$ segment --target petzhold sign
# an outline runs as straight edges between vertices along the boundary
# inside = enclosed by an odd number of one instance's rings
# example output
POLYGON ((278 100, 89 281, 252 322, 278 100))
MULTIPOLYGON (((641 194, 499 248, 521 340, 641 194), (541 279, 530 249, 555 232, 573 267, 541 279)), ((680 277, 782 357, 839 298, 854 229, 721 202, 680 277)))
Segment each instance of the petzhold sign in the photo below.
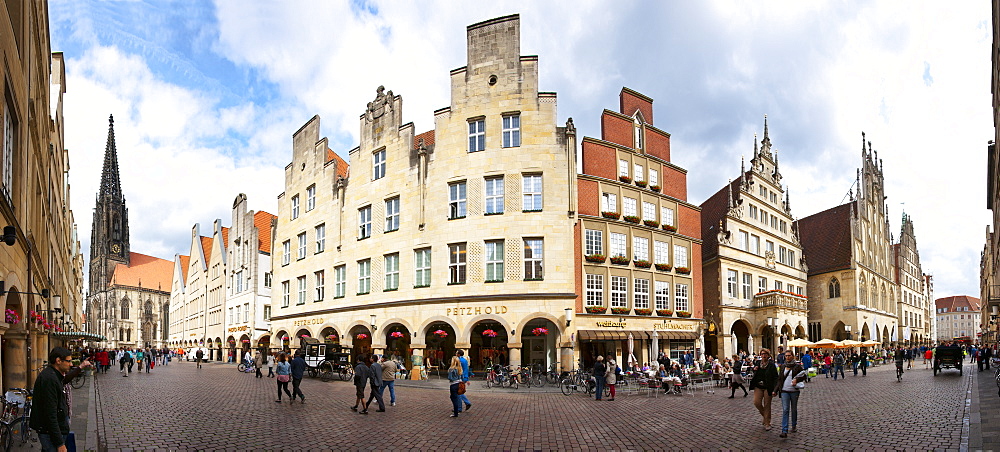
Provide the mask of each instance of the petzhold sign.
POLYGON ((320 324, 324 323, 324 318, 312 318, 314 319, 309 319, 297 320, 293 322, 293 326, 303 326, 307 325, 320 324))
POLYGON ((464 307, 446 308, 446 315, 453 316, 473 315, 490 314, 504 314, 508 312, 508 307, 504 305, 498 306, 474 307, 464 307))

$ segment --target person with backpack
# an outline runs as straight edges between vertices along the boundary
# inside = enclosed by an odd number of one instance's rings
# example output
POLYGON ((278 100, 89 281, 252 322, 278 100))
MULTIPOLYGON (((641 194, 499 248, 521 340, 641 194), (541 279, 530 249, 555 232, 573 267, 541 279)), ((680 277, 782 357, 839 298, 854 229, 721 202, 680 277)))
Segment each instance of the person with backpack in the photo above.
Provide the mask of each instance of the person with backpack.
POLYGON ((845 358, 842 352, 838 350, 835 354, 833 361, 833 378, 835 382, 839 373, 842 379, 846 377, 844 371, 845 358))

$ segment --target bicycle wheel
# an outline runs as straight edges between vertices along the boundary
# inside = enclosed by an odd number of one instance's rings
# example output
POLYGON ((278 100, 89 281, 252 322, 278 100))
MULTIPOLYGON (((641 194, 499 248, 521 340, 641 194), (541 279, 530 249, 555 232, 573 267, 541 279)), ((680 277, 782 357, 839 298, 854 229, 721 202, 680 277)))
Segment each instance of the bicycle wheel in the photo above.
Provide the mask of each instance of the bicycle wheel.
MULTIPOLYGON (((4 451, 8 451, 11 447, 13 442, 13 436, 11 432, 10 425, 2 424, 0 427, 0 448, 3 448, 4 451)), ((16 421, 20 423, 20 420, 16 421)))
POLYGON ((575 390, 575 385, 573 385, 572 380, 567 378, 560 381, 560 389, 563 395, 568 396, 575 390))
POLYGON ((16 440, 19 444, 23 444, 27 439, 27 433, 31 430, 22 424, 23 418, 16 418, 3 428, 7 431, 7 438, 4 445, 5 451, 9 451, 16 440))
POLYGON ((84 386, 84 385, 86 381, 86 375, 85 373, 81 373, 71 381, 71 385, 74 389, 78 389, 84 386))
POLYGON ((238 371, 241 372, 246 372, 248 367, 246 364, 242 363, 238 364, 238 371))
POLYGON ((510 384, 509 386, 514 389, 518 389, 519 385, 519 384, 516 377, 515 376, 511 376, 511 378, 509 380, 510 384))
POLYGON ((321 381, 326 382, 330 381, 333 377, 334 370, 332 363, 325 362, 320 364, 319 369, 319 374, 321 381))
POLYGON ((494 378, 492 375, 488 375, 486 379, 486 384, 487 388, 491 388, 495 385, 494 378))

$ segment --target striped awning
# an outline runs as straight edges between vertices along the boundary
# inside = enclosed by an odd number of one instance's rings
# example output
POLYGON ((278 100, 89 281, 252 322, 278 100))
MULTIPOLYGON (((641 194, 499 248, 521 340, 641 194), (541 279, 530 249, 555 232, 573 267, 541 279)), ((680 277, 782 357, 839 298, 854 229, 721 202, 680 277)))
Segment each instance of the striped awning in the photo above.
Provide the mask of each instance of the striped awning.
MULTIPOLYGON (((634 340, 645 340, 652 339, 652 331, 620 330, 580 330, 576 333, 580 341, 599 340, 627 340, 630 332, 634 340)), ((657 331, 657 338, 668 340, 693 340, 697 338, 697 333, 688 331, 657 331)))
POLYGON ((55 338, 67 340, 85 339, 95 341, 105 341, 108 339, 104 336, 99 334, 86 332, 70 332, 54 332, 50 333, 50 336, 55 338))

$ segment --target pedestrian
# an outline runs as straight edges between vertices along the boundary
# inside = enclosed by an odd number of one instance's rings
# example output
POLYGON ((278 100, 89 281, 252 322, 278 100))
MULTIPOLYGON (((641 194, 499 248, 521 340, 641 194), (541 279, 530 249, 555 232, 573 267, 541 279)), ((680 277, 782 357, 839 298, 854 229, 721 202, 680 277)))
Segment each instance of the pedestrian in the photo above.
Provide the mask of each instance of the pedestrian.
POLYGON ((755 392, 754 405, 762 415, 762 422, 765 430, 771 430, 771 405, 772 399, 776 394, 775 390, 778 377, 778 371, 771 357, 771 353, 769 349, 765 348, 760 350, 760 360, 754 363, 753 371, 754 373, 750 383, 755 392))
POLYGON ((808 382, 811 381, 810 374, 810 368, 812 368, 813 360, 811 352, 807 350, 802 356, 801 362, 803 366, 807 371, 806 381, 808 382))
POLYGON ((72 364, 72 354, 68 349, 61 347, 55 347, 50 352, 48 358, 49 365, 42 370, 36 378, 33 388, 32 407, 29 423, 31 429, 36 430, 41 449, 47 451, 66 451, 68 439, 70 433, 69 418, 69 407, 63 383, 64 374, 68 372, 72 364))
POLYGON ((202 362, 204 357, 204 353, 202 349, 200 347, 195 353, 196 362, 197 366, 198 369, 202 368, 202 362))
POLYGON ((278 362, 276 368, 277 391, 278 397, 275 403, 282 403, 282 390, 290 399, 294 398, 288 389, 288 384, 291 378, 291 366, 287 361, 285 354, 283 353, 278 356, 278 362))
POLYGON ((151 369, 155 366, 154 361, 155 357, 154 359, 153 351, 151 350, 147 350, 146 357, 145 366, 145 370, 147 374, 148 374, 151 369))
POLYGON ((382 395, 384 401, 384 390, 388 387, 390 395, 390 406, 396 406, 396 399, 394 387, 395 375, 398 368, 397 363, 383 355, 382 360, 382 383, 379 388, 379 394, 382 395))
POLYGON ((143 361, 145 357, 145 354, 142 348, 136 350, 135 357, 135 359, 138 366, 138 373, 141 375, 143 368, 143 361))
MULTIPOLYGON (((465 384, 467 393, 469 378, 471 374, 468 361, 463 350, 459 350, 455 353, 459 358, 460 363, 462 367, 462 380, 465 384)), ((459 395, 460 401, 464 403, 464 410, 467 411, 471 409, 472 405, 468 398, 466 392, 459 395)))
POLYGON ((787 437, 788 432, 796 433, 797 427, 797 403, 800 393, 799 384, 804 382, 806 374, 801 364, 796 362, 794 355, 790 352, 786 352, 785 357, 785 364, 782 366, 781 375, 774 390, 780 394, 782 405, 782 430, 779 436, 783 438, 787 437), (791 422, 789 431, 789 418, 791 422))
POLYGON ((744 397, 747 397, 748 392, 744 384, 745 381, 742 375, 742 371, 744 364, 742 359, 737 355, 733 355, 732 376, 730 380, 731 394, 728 398, 735 398, 735 392, 737 388, 742 389, 744 393, 744 397))
POLYGON ((984 355, 985 369, 990 371, 991 362, 993 355, 993 350, 991 346, 987 346, 981 351, 984 355))
POLYGON ((132 370, 135 363, 135 355, 132 349, 128 348, 126 351, 126 359, 127 371, 125 375, 126 377, 132 373, 132 370))
POLYGON ((924 361, 925 369, 931 368, 929 366, 932 361, 934 352, 932 348, 927 348, 924 353, 924 361))
POLYGON ((452 402, 453 412, 449 417, 457 418, 462 407, 461 404, 462 403, 459 397, 460 389, 465 386, 461 374, 462 369, 459 357, 457 355, 452 358, 451 364, 448 370, 449 390, 451 402, 452 402))
POLYGON ((829 378, 832 372, 833 368, 833 360, 832 356, 828 353, 824 353, 824 360, 825 378, 829 378))
POLYGON ((867 350, 862 350, 860 354, 860 364, 859 366, 862 372, 862 377, 866 377, 867 373, 867 369, 869 365, 869 356, 867 350))
POLYGON ((607 368, 605 365, 603 356, 598 355, 596 359, 592 372, 593 377, 595 380, 595 394, 597 402, 602 400, 605 381, 605 375, 607 368))
POLYGON ((610 392, 610 396, 608 401, 614 401, 616 393, 616 372, 617 366, 615 360, 609 359, 607 363, 607 369, 605 373, 605 383, 608 387, 610 392))
POLYGON ((385 407, 381 392, 379 390, 382 384, 382 367, 380 362, 381 360, 378 355, 373 355, 369 363, 370 370, 369 375, 370 389, 370 396, 368 400, 365 404, 365 412, 373 399, 378 402, 379 408, 376 412, 385 412, 385 407))
POLYGON ((273 370, 274 360, 274 354, 273 352, 271 353, 267 353, 266 358, 266 362, 268 369, 268 376, 269 378, 273 378, 275 374, 274 374, 273 370))
POLYGON ((370 368, 367 362, 368 358, 367 354, 363 353, 358 356, 358 362, 355 367, 354 384, 356 388, 356 404, 350 409, 361 414, 368 414, 367 410, 364 405, 364 389, 370 378, 368 374, 370 372, 370 368), (361 406, 362 410, 359 413, 358 409, 359 405, 361 406))
POLYGON ((261 370, 264 364, 263 359, 264 359, 259 349, 255 353, 254 358, 255 378, 262 378, 263 376, 261 370))
POLYGON ((300 397, 301 404, 304 404, 305 398, 303 393, 300 388, 300 384, 303 378, 307 365, 304 359, 304 352, 299 351, 290 363, 291 379, 293 389, 292 394, 290 399, 290 403, 294 402, 296 396, 300 397))
POLYGON ((841 379, 845 378, 844 372, 844 368, 845 358, 842 351, 838 350, 835 354, 833 361, 834 368, 833 369, 833 378, 835 382, 839 372, 841 379))

